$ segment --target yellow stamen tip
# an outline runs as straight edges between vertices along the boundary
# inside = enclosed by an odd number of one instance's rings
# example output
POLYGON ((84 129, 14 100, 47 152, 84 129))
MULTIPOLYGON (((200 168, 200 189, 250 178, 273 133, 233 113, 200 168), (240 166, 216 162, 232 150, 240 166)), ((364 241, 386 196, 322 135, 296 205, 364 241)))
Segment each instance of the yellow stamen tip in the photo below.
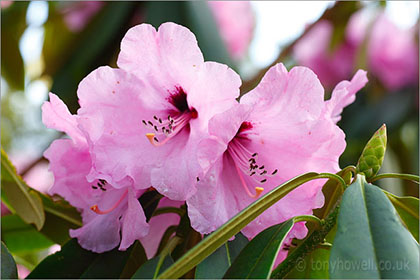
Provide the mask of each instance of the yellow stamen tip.
POLYGON ((256 197, 258 197, 264 190, 264 188, 260 187, 256 187, 255 189, 256 193, 256 197))
POLYGON ((146 133, 146 136, 152 144, 154 144, 154 140, 155 134, 153 133, 146 133))

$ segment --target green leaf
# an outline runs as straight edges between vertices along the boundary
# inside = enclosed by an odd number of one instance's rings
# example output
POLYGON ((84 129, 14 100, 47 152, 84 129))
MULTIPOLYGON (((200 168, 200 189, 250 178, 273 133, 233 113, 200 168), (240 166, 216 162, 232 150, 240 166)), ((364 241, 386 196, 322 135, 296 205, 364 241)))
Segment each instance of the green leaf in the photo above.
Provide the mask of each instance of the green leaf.
POLYGON ((269 279, 273 266, 279 251, 284 240, 294 225, 293 219, 292 219, 277 225, 275 225, 265 230, 252 239, 249 243, 241 252, 224 276, 224 278, 231 279, 235 279, 239 278, 246 279, 269 279))
POLYGON ((338 228, 331 252, 329 266, 330 278, 419 278, 419 248, 418 244, 409 232, 402 224, 393 206, 385 194, 377 187, 366 182, 364 176, 358 175, 356 182, 349 186, 344 193, 338 219, 338 228))
POLYGON ((37 193, 30 189, 20 176, 16 172, 16 170, 8 158, 7 154, 1 148, 1 172, 2 194, 6 197, 8 205, 12 208, 12 212, 16 212, 26 223, 34 223, 38 230, 42 228, 45 220, 45 215, 41 199, 37 193))
POLYGON ((237 233, 249 223, 271 206, 294 189, 303 184, 311 180, 323 178, 329 178, 333 177, 345 184, 341 177, 331 174, 326 173, 320 174, 311 172, 296 177, 279 186, 256 201, 243 210, 230 220, 185 254, 172 266, 161 274, 158 278, 168 279, 180 277, 198 264, 222 245, 230 238, 237 233))
POLYGON ((53 242, 37 231, 34 227, 30 225, 25 223, 19 216, 15 215, 8 215, 1 218, 1 233, 2 239, 5 243, 11 252, 15 254, 23 254, 42 250, 48 248, 54 244, 53 242))
POLYGON ((3 242, 1 242, 1 279, 16 279, 18 278, 17 273, 17 269, 16 264, 13 258, 7 249, 3 242))
MULTIPOLYGON (((330 250, 323 248, 317 248, 312 252, 308 254, 295 265, 293 269, 289 272, 285 278, 290 279, 329 279, 328 266, 329 259, 330 255, 330 250)), ((332 243, 336 234, 337 226, 335 225, 328 234, 325 238, 326 242, 332 243)))
POLYGON ((147 258, 145 250, 141 243, 137 240, 132 247, 132 248, 127 261, 124 267, 122 272, 119 277, 121 279, 130 279, 139 268, 142 265, 147 261, 147 258))
POLYGON ((49 197, 43 194, 38 192, 38 194, 41 198, 43 202, 46 217, 44 225, 41 230, 41 232, 50 239, 58 244, 63 245, 70 240, 69 231, 70 229, 74 229, 82 226, 82 220, 79 212, 73 207, 64 200, 54 201, 49 197))
POLYGON ((127 251, 119 251, 118 248, 108 252, 103 253, 98 255, 80 277, 82 279, 102 278, 103 279, 116 279, 120 277, 121 273, 125 267, 125 265, 129 258, 133 247, 132 245, 127 251))
POLYGON ((403 223, 406 227, 411 233, 418 242, 419 240, 419 199, 414 197, 399 197, 392 194, 383 190, 382 190, 387 196, 392 203, 399 215, 403 223))
POLYGON ((132 277, 131 279, 153 279, 154 275, 158 275, 161 271, 163 271, 169 267, 175 262, 173 260, 168 254, 159 268, 157 267, 159 262, 160 256, 155 257, 146 262, 145 264, 138 269, 132 277))
POLYGON ((382 164, 385 154, 387 141, 386 128, 385 124, 383 124, 380 129, 377 130, 368 142, 363 150, 356 167, 356 172, 365 175, 368 181, 377 174, 382 164))
POLYGON ((72 239, 64 245, 61 250, 47 257, 28 275, 27 279, 38 278, 53 278, 57 279, 70 278, 79 278, 98 255, 98 254, 85 250, 79 246, 77 239, 72 239))
POLYGON ((70 278, 119 278, 126 266, 126 263, 130 261, 131 254, 133 250, 137 245, 135 244, 125 251, 119 251, 117 247, 111 251, 99 254, 83 249, 78 243, 77 239, 72 239, 64 245, 59 252, 56 253, 47 257, 31 272, 27 278, 53 278, 57 279, 70 278))
POLYGON ((234 261, 240 252, 249 242, 247 238, 243 234, 239 233, 235 236, 235 239, 224 244, 220 247, 212 254, 204 260, 196 267, 195 278, 200 279, 221 279, 225 273, 234 261))

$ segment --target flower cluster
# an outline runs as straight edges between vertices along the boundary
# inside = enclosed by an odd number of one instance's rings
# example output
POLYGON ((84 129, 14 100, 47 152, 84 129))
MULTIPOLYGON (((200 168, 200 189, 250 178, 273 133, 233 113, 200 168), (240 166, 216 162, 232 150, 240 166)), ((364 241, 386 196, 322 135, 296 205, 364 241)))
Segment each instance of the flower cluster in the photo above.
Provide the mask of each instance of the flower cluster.
MULTIPOLYGON (((119 250, 125 250, 136 240, 158 239, 168 222, 177 223, 180 217, 159 220, 155 216, 148 222, 138 198, 152 188, 164 196, 160 206, 179 206, 186 202, 192 228, 204 234, 213 231, 255 200, 260 195, 268 192, 283 182, 304 172, 338 172, 338 159, 345 147, 345 135, 336 124, 344 107, 353 102, 357 91, 367 83, 365 71, 358 71, 351 81, 340 82, 335 88, 329 101, 324 101, 324 90, 316 75, 306 67, 295 67, 289 72, 281 63, 272 67, 257 87, 237 100, 241 79, 236 73, 225 65, 213 62, 205 62, 194 35, 187 28, 171 23, 164 23, 157 30, 149 24, 141 24, 130 29, 123 39, 117 63, 119 68, 100 67, 87 76, 79 85, 78 93, 80 108, 76 115, 71 115, 61 100, 53 94, 43 106, 43 121, 46 126, 65 132, 71 139, 56 139, 45 153, 55 178, 50 194, 58 194, 82 211, 83 227, 69 232, 84 248, 97 252, 104 252, 119 246, 119 250)), ((243 232, 249 239, 270 225, 279 223, 297 215, 311 214, 313 209, 323 206, 322 181, 313 181, 293 191, 246 227, 243 232)), ((303 224, 296 224, 289 238, 303 238, 308 231, 303 224)), ((149 240, 152 247, 148 253, 156 249, 158 243, 149 240)))
POLYGON ((333 24, 326 20, 320 21, 297 43, 293 50, 296 60, 301 64, 311 68, 317 73, 322 83, 329 88, 333 87, 337 82, 351 75, 358 63, 358 57, 365 53, 367 65, 370 72, 378 78, 387 89, 393 91, 408 86, 416 85, 418 81, 418 71, 419 65, 418 46, 416 42, 417 26, 407 29, 400 29, 382 13, 376 16, 374 20, 369 10, 362 10, 352 15, 345 30, 345 38, 333 51, 329 51, 329 47, 333 34, 333 24))

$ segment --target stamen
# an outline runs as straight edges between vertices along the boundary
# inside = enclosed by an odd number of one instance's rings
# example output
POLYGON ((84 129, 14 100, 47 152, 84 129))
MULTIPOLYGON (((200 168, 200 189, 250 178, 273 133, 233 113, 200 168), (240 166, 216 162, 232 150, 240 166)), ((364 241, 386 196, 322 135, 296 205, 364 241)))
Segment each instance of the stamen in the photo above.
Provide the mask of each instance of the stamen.
POLYGON ((96 204, 89 208, 93 211, 98 214, 107 214, 111 212, 118 207, 118 206, 126 196, 128 192, 128 188, 121 197, 112 207, 107 210, 102 211, 102 210, 99 209, 98 205, 96 205, 96 204))
POLYGON ((236 161, 233 161, 237 172, 241 182, 242 186, 245 190, 248 196, 252 197, 250 198, 255 198, 259 197, 259 196, 264 190, 264 188, 260 187, 256 187, 255 190, 256 193, 254 194, 251 193, 248 188, 245 181, 242 176, 241 171, 235 162, 236 161))
MULTIPOLYGON (((158 138, 157 138, 155 133, 146 133, 146 136, 149 140, 152 145, 157 147, 160 146, 164 145, 166 143, 172 138, 178 134, 185 126, 189 121, 191 118, 190 114, 182 114, 174 121, 169 115, 168 118, 169 122, 170 120, 169 129, 169 130, 164 127, 162 129, 166 131, 167 136, 166 137, 163 141, 159 142, 158 138), (174 123, 175 127, 173 131, 171 123, 174 123)), ((157 125, 153 125, 155 132, 159 132, 157 125)))

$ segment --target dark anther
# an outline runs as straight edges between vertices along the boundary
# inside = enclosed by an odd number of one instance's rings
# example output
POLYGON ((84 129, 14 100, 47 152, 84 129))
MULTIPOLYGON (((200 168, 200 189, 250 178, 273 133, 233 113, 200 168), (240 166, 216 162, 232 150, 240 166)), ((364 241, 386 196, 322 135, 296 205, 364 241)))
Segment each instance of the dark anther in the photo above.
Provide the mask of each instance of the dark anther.
POLYGON ((267 181, 267 180, 268 179, 264 179, 259 182, 264 183, 267 181))
POLYGON ((276 168, 272 173, 272 175, 275 175, 278 171, 276 168))
POLYGON ((147 122, 152 126, 153 126, 153 123, 150 121, 147 122))
POLYGON ((197 182, 201 181, 200 180, 199 177, 196 177, 197 182))
POLYGON ((147 126, 147 124, 145 120, 142 120, 143 124, 147 126))
POLYGON ((156 125, 155 124, 154 128, 157 133, 158 131, 158 129, 156 125))
POLYGON ((257 173, 254 171, 249 175, 252 176, 257 173))
POLYGON ((267 173, 267 171, 265 170, 261 173, 259 174, 262 175, 263 175, 267 173))
POLYGON ((259 167, 259 169, 264 169, 264 165, 261 165, 263 166, 259 167))
POLYGON ((157 116, 153 116, 154 119, 157 120, 158 120, 157 116))
POLYGON ((255 153, 251 156, 253 157, 257 156, 257 153, 255 153))
POLYGON ((159 123, 163 124, 162 123, 162 120, 163 119, 159 118, 159 123))
POLYGON ((154 141, 159 142, 157 138, 155 137, 154 136, 154 141))
POLYGON ((91 186, 93 189, 97 189, 99 188, 93 185, 91 186))

